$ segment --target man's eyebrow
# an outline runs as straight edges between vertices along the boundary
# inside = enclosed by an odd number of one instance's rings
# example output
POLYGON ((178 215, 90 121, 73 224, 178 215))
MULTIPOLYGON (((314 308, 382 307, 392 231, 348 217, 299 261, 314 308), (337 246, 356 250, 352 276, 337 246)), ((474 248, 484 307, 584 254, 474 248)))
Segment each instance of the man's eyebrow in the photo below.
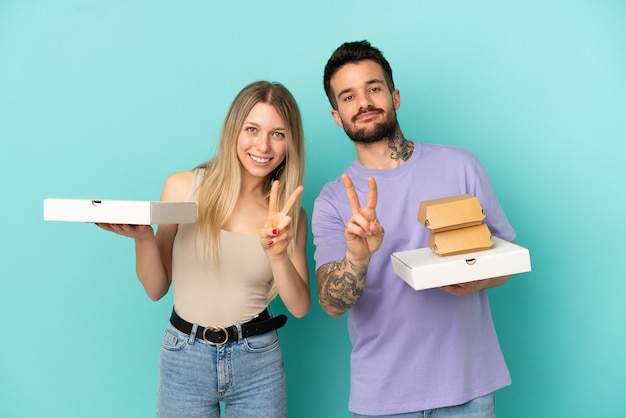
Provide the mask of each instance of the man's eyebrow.
POLYGON ((366 82, 367 86, 368 85, 380 83, 384 83, 385 82, 381 79, 372 79, 366 82))
POLYGON ((352 89, 353 88, 348 88, 343 90, 339 92, 338 91, 337 97, 340 97, 345 94, 351 91, 352 89))
MULTIPOLYGON (((364 84, 368 86, 374 84, 384 84, 383 80, 375 78, 365 82, 364 84)), ((353 90, 352 86, 341 91, 337 94, 337 97, 340 97, 345 94, 353 90)))

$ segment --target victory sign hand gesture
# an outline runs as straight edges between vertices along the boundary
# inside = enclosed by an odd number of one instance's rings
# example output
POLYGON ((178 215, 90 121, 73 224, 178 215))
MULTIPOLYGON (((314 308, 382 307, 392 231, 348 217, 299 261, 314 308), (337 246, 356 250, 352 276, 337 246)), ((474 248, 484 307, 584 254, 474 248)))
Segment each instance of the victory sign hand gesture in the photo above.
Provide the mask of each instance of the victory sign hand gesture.
POLYGON ((285 252, 294 235, 294 232, 291 223, 291 218, 288 214, 294 204, 303 191, 303 186, 298 186, 291 194, 287 200, 283 209, 278 211, 277 201, 278 197, 279 181, 275 180, 272 185, 270 193, 268 217, 266 222, 260 233, 261 244, 267 253, 278 255, 285 252))
POLYGON ((348 175, 344 173, 341 177, 345 187, 350 206, 352 210, 352 215, 346 225, 344 233, 348 250, 354 259, 353 261, 369 261, 370 256, 381 246, 384 236, 384 229, 380 224, 376 216, 376 208, 378 195, 376 182, 372 176, 368 177, 368 192, 365 206, 361 207, 360 202, 352 181, 348 175))

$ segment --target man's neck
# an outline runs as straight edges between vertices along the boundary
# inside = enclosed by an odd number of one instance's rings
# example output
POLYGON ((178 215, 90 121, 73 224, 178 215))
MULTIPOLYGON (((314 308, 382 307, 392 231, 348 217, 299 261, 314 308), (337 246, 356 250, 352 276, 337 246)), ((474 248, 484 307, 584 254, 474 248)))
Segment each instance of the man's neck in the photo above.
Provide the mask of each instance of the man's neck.
POLYGON ((379 141, 372 143, 355 143, 355 148, 358 155, 358 160, 364 167, 372 169, 387 170, 397 167, 407 161, 412 155, 414 148, 413 142, 406 140, 398 127, 392 138, 385 138, 379 141))

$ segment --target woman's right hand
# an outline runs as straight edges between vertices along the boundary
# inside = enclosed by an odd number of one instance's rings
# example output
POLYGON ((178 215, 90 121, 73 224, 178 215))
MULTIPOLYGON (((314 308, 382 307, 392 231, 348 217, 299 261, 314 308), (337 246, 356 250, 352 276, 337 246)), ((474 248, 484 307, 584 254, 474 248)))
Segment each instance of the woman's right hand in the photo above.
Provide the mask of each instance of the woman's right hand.
POLYGON ((291 217, 287 215, 303 191, 303 186, 298 186, 291 194, 287 200, 283 209, 279 211, 277 202, 278 196, 279 181, 275 180, 272 185, 269 200, 268 216, 267 220, 259 234, 261 245, 267 254, 272 254, 277 256, 286 254, 287 247, 294 236, 294 232, 291 223, 291 217))
POLYGON ((99 223, 95 224, 102 229, 124 236, 132 238, 136 240, 141 240, 154 237, 154 228, 150 225, 139 225, 119 224, 99 223))

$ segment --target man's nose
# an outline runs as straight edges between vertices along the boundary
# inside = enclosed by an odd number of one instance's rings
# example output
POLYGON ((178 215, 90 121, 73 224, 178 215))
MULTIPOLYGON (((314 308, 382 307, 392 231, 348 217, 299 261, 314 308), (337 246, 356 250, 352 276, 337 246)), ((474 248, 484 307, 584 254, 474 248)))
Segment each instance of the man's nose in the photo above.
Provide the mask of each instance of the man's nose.
POLYGON ((357 104, 359 105, 359 109, 361 110, 365 110, 374 106, 372 106, 373 103, 369 95, 365 93, 363 93, 358 95, 357 100, 357 104))

